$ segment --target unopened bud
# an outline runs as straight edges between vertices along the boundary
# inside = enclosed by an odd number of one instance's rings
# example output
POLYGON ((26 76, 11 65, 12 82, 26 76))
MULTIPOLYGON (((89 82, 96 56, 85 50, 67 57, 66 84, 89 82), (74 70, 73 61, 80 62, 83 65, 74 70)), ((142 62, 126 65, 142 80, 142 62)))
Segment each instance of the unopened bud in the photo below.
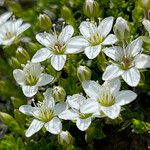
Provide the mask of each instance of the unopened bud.
POLYGON ((86 16, 90 18, 99 17, 100 13, 100 10, 98 2, 97 2, 94 0, 86 0, 83 7, 84 13, 86 16))
POLYGON ((66 97, 66 93, 64 89, 62 87, 58 86, 54 86, 52 90, 52 94, 54 99, 55 99, 56 102, 63 102, 64 101, 66 97))
POLYGON ((30 56, 27 51, 23 48, 22 47, 18 47, 17 51, 16 52, 16 57, 18 61, 22 64, 26 64, 29 59, 30 61, 30 56))
POLYGON ((21 64, 17 59, 16 57, 11 57, 11 59, 9 61, 10 66, 12 66, 14 68, 18 68, 22 65, 21 64))
POLYGON ((49 16, 45 14, 40 14, 38 18, 39 22, 39 25, 43 31, 48 31, 49 33, 51 26, 52 28, 52 24, 51 20, 49 16))
POLYGON ((140 4, 143 9, 149 10, 150 8, 150 0, 140 0, 140 4))
POLYGON ((118 39, 121 40, 128 39, 130 35, 130 29, 126 20, 121 17, 118 17, 114 26, 114 32, 118 39))
POLYGON ((91 71, 88 67, 84 66, 79 66, 77 69, 77 74, 78 78, 80 81, 81 82, 86 80, 90 80, 91 78, 91 71))
POLYGON ((64 19, 66 22, 71 18, 72 18, 72 13, 71 9, 66 6, 63 6, 61 9, 61 15, 64 19))
POLYGON ((73 137, 71 135, 68 131, 62 131, 58 136, 58 140, 59 144, 64 145, 62 146, 73 145, 74 141, 73 137))

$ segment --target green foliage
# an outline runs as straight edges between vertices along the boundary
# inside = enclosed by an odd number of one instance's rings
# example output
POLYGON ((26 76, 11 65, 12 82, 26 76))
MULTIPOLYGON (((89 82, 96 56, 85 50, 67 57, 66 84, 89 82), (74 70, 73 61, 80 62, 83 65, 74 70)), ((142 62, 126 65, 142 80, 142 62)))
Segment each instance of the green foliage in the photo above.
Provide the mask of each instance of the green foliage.
MULTIPOLYGON (((0 46, 0 110, 5 112, 0 112, 0 119, 3 124, 7 125, 8 129, 6 135, 0 139, 0 150, 42 150, 63 149, 63 147, 57 143, 56 136, 53 136, 44 131, 37 134, 30 138, 25 138, 24 133, 32 119, 22 114, 18 109, 22 105, 27 104, 29 99, 24 96, 20 87, 16 84, 12 73, 15 68, 22 68, 20 65, 26 61, 18 58, 18 54, 16 55, 17 48, 20 46, 25 49, 27 58, 30 59, 36 51, 43 47, 35 40, 35 33, 43 32, 43 28, 47 28, 47 26, 41 27, 38 18, 40 14, 46 14, 51 22, 56 24, 56 28, 60 31, 64 21, 66 24, 70 24, 74 27, 76 36, 79 32, 78 27, 82 21, 87 19, 87 16, 85 15, 83 10, 84 0, 24 0, 20 1, 10 0, 6 0, 4 6, 0 10, 1 14, 7 10, 12 11, 16 18, 21 18, 26 22, 31 23, 31 28, 28 30, 10 46, 0 46), (25 40, 20 40, 22 36, 25 40)), ((130 89, 138 93, 138 97, 136 101, 125 107, 118 118, 114 120, 108 119, 104 119, 101 124, 98 119, 94 120, 93 122, 86 132, 76 132, 75 126, 70 123, 64 123, 64 129, 68 129, 70 133, 74 136, 76 143, 67 149, 89 149, 88 144, 94 143, 95 140, 100 141, 102 140, 107 141, 107 126, 114 129, 114 133, 124 134, 124 132, 128 131, 129 135, 136 134, 141 134, 144 138, 150 131, 150 110, 148 110, 150 94, 150 70, 142 70, 141 75, 141 79, 139 87, 130 89)), ((77 76, 77 68, 81 65, 87 65, 92 71, 91 79, 98 80, 101 84, 102 82, 101 76, 109 62, 108 58, 102 52, 97 58, 91 61, 84 56, 79 54, 75 55, 69 55, 63 71, 57 72, 50 64, 49 59, 41 63, 45 68, 45 72, 55 77, 55 80, 46 87, 56 85, 63 87, 67 95, 84 92, 77 76)), ((141 24, 145 11, 141 6, 139 0, 97 0, 99 12, 98 16, 102 18, 109 16, 113 16, 115 19, 120 16, 127 20, 131 28, 131 40, 141 35, 144 42, 143 46, 145 54, 150 54, 150 37, 141 24)), ((43 95, 41 94, 44 90, 40 87, 39 92, 35 97, 35 101, 40 101, 43 99, 43 95)), ((123 83, 123 89, 129 88, 127 84, 123 83)), ((52 29, 52 25, 48 26, 50 33, 52 29)), ((92 20, 99 21, 95 16, 92 20)), ((124 140, 123 138, 118 140, 124 140)))

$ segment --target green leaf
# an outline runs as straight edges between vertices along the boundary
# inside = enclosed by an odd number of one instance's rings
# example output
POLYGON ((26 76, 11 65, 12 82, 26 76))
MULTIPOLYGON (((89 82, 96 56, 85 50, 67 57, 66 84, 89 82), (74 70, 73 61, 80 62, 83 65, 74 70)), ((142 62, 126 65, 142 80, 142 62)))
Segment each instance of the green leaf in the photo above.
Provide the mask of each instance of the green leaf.
POLYGON ((131 129, 132 127, 132 132, 134 132, 138 134, 148 132, 150 132, 150 123, 135 119, 133 119, 132 122, 131 129))
POLYGON ((91 143, 93 139, 100 139, 98 140, 105 138, 106 136, 103 131, 97 119, 96 121, 91 124, 91 125, 87 130, 85 135, 85 139, 87 143, 91 143))
POLYGON ((19 125, 15 119, 13 117, 6 113, 2 112, 0 112, 0 120, 6 125, 7 125, 9 129, 19 134, 22 134, 22 131, 19 125))

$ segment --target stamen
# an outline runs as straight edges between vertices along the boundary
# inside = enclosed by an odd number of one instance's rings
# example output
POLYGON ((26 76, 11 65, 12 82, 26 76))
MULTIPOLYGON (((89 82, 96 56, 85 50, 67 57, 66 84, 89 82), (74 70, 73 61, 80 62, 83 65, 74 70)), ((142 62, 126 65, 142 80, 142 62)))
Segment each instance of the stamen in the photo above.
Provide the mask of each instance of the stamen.
POLYGON ((34 107, 37 107, 36 103, 35 105, 35 100, 33 99, 31 99, 32 102, 34 107))
POLYGON ((63 22, 62 25, 62 30, 63 30, 65 26, 65 22, 63 22))
POLYGON ((53 24, 53 26, 54 36, 58 37, 57 36, 56 29, 56 24, 53 24))

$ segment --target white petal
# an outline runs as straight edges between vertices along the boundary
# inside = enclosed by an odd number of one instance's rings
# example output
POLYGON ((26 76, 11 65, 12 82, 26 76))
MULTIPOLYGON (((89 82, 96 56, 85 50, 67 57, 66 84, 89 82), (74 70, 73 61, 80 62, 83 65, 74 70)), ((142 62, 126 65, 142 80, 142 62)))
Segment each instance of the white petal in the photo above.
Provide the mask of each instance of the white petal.
POLYGON ((100 53, 101 49, 101 45, 96 45, 98 46, 89 46, 85 48, 85 52, 86 56, 90 59, 92 59, 96 58, 99 53, 100 53))
POLYGON ((40 49, 36 52, 32 58, 32 60, 30 60, 34 63, 39 62, 41 62, 45 60, 51 56, 51 54, 50 50, 49 50, 46 48, 42 48, 40 49))
POLYGON ((121 107, 118 105, 114 105, 109 107, 103 107, 105 106, 101 107, 101 108, 105 115, 112 119, 114 119, 118 117, 119 116, 121 107))
POLYGON ((28 115, 32 115, 32 113, 35 109, 35 108, 29 105, 23 105, 19 107, 19 111, 23 113, 24 114, 28 115))
POLYGON ((25 137, 30 137, 31 136, 37 132, 43 127, 44 123, 36 119, 34 119, 27 130, 25 134, 27 136, 25 137))
POLYGON ((13 75, 15 79, 18 84, 23 85, 24 83, 25 78, 24 73, 23 71, 19 69, 16 69, 13 71, 13 75))
POLYGON ((39 80, 37 84, 39 86, 43 86, 48 84, 55 78, 52 76, 47 74, 43 74, 43 72, 40 76, 39 80))
POLYGON ((60 102, 62 103, 57 103, 54 108, 54 114, 57 115, 58 115, 64 111, 68 108, 67 104, 64 102, 60 102))
POLYGON ((37 41, 46 47, 52 47, 50 46, 54 44, 56 40, 54 36, 51 34, 44 32, 45 33, 40 33, 36 35, 36 37, 37 41))
POLYGON ((142 23, 147 31, 150 33, 150 21, 146 19, 144 19, 142 23))
POLYGON ((68 42, 67 40, 67 47, 65 53, 68 54, 75 53, 79 53, 83 51, 85 47, 89 46, 89 44, 88 39, 87 41, 84 37, 80 36, 74 36, 76 37, 72 37, 68 42))
POLYGON ((62 70, 65 64, 66 60, 66 55, 53 55, 51 58, 51 64, 54 68, 54 69, 58 71, 62 70))
POLYGON ((30 97, 34 96, 37 92, 38 91, 38 87, 36 86, 22 86, 22 90, 24 94, 26 97, 30 97))
POLYGON ((126 52, 128 57, 133 57, 137 55, 139 52, 140 54, 140 50, 141 52, 143 42, 141 38, 138 38, 136 39, 129 44, 126 48, 126 52))
POLYGON ((15 39, 16 37, 17 36, 13 37, 10 39, 1 41, 1 45, 11 45, 15 39))
POLYGON ((136 99, 137 95, 137 94, 132 91, 128 90, 123 90, 119 92, 118 93, 116 96, 116 102, 118 105, 122 105, 121 106, 129 103, 136 99))
POLYGON ((103 51, 107 56, 116 61, 118 61, 122 60, 122 59, 124 56, 123 49, 121 47, 117 46, 112 46, 114 47, 104 48, 103 51))
POLYGON ((86 94, 92 99, 96 100, 100 97, 99 96, 101 89, 101 84, 100 86, 97 82, 90 80, 92 81, 86 81, 82 82, 82 86, 86 94))
POLYGON ((79 116, 76 112, 71 109, 69 109, 64 111, 58 115, 59 117, 60 118, 64 120, 76 120, 79 116))
POLYGON ((108 35, 112 28, 114 18, 113 20, 113 17, 108 17, 104 19, 100 22, 100 23, 98 27, 98 29, 100 33, 100 34, 102 37, 106 37, 108 35))
POLYGON ((43 68, 42 68, 40 63, 36 63, 28 62, 23 69, 23 72, 27 74, 30 74, 38 78, 39 78, 40 75, 43 70, 43 68))
POLYGON ((14 24, 14 27, 16 30, 22 25, 23 21, 22 19, 17 19, 16 21, 12 21, 12 24, 14 24))
POLYGON ((119 89, 120 91, 121 83, 120 81, 117 77, 116 79, 108 80, 110 81, 105 81, 103 85, 104 87, 106 85, 110 87, 111 91, 111 93, 115 93, 113 94, 118 93, 119 89))
POLYGON ((115 44, 118 40, 116 36, 113 34, 109 34, 106 38, 101 44, 104 45, 111 45, 115 44))
POLYGON ((117 65, 113 64, 112 64, 108 66, 107 66, 104 73, 103 72, 102 79, 105 80, 111 80, 117 77, 118 77, 124 73, 124 71, 120 69, 117 65))
POLYGON ((78 118, 76 122, 76 126, 82 131, 83 131, 87 130, 91 123, 91 117, 84 119, 82 119, 78 118))
POLYGON ((17 36, 22 33, 30 27, 31 25, 27 23, 26 23, 22 25, 18 28, 17 32, 17 36))
POLYGON ((48 100, 52 97, 53 97, 52 94, 52 90, 53 89, 49 88, 45 91, 44 96, 44 98, 48 100))
POLYGON ((84 114, 88 114, 95 113, 99 111, 99 106, 98 102, 95 101, 91 99, 87 99, 87 101, 85 101, 85 102, 80 108, 80 112, 84 114))
POLYGON ((145 68, 149 68, 150 66, 150 56, 148 55, 142 54, 138 54, 135 58, 134 60, 135 64, 135 66, 139 69, 145 68))
POLYGON ((140 73, 138 69, 134 67, 124 72, 124 74, 122 76, 123 80, 129 85, 133 87, 137 86, 140 80, 140 73))
POLYGON ((67 101, 70 107, 75 109, 78 110, 80 109, 80 105, 87 99, 82 95, 80 94, 75 94, 71 96, 67 96, 67 101))
POLYGON ((71 25, 67 25, 62 31, 59 36, 58 39, 58 41, 66 43, 64 42, 66 42, 73 36, 74 30, 72 26, 71 25))
POLYGON ((91 34, 90 31, 90 26, 94 26, 88 21, 84 21, 80 24, 79 29, 81 33, 84 37, 89 38, 91 34))
POLYGON ((10 12, 5 12, 7 13, 3 13, 0 17, 0 25, 2 25, 4 23, 11 17, 12 13, 10 12))
POLYGON ((62 124, 59 118, 55 117, 52 119, 52 120, 46 123, 45 123, 44 127, 45 125, 46 130, 53 134, 59 134, 62 130, 62 124))
POLYGON ((54 98, 52 97, 48 98, 50 99, 44 99, 43 103, 44 105, 44 107, 48 107, 49 109, 54 110, 55 104, 54 98))

